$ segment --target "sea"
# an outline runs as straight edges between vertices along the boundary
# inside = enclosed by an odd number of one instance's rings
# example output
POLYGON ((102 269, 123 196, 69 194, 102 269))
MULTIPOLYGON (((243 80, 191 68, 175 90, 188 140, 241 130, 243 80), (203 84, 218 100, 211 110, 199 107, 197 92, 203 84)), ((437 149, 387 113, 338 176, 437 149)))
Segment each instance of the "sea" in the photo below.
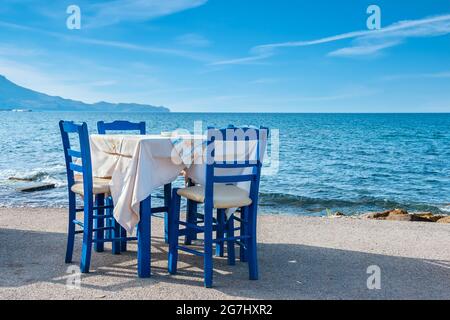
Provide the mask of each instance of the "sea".
POLYGON ((0 112, 0 207, 67 207, 67 187, 63 153, 58 124, 59 120, 86 121, 91 132, 96 134, 96 122, 117 120, 146 121, 148 133, 158 133, 182 128, 193 132, 195 122, 201 121, 204 129, 208 126, 225 127, 229 124, 263 126, 272 129, 272 137, 261 181, 260 212, 267 214, 284 214, 314 216, 324 216, 338 211, 348 215, 399 208, 415 211, 450 214, 450 114, 302 114, 210 113, 147 113, 53 112, 0 112), (16 189, 31 183, 54 183, 57 188, 31 193, 22 193, 16 189), (13 181, 11 177, 27 178, 33 182, 13 181))

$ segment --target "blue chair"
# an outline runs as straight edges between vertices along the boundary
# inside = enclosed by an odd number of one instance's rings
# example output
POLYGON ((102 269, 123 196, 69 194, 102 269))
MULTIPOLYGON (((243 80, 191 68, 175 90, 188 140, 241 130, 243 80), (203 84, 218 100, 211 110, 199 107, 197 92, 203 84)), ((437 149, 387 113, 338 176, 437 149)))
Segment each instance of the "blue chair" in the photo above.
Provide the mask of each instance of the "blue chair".
POLYGON ((179 250, 192 254, 203 257, 204 261, 204 285, 208 288, 212 287, 213 269, 213 243, 217 244, 216 251, 219 255, 223 254, 220 249, 222 244, 227 243, 228 263, 232 266, 235 262, 235 245, 238 244, 241 248, 241 261, 248 261, 249 267, 249 279, 258 280, 257 248, 256 227, 259 187, 261 170, 260 139, 264 134, 266 138, 269 131, 265 128, 258 129, 230 127, 226 129, 208 129, 207 147, 206 181, 205 186, 196 185, 173 190, 171 210, 169 216, 169 273, 176 274, 179 250), (243 160, 223 161, 218 161, 215 156, 215 146, 217 141, 239 141, 243 143, 250 141, 256 142, 256 159, 247 158, 243 160), (189 214, 186 222, 180 221, 180 206, 181 196, 194 203, 203 203, 204 211, 203 215, 194 214, 188 207, 189 214), (193 238, 192 234, 199 234, 204 233, 204 250, 201 252, 179 244, 179 236, 193 238), (250 171, 240 175, 216 175, 216 169, 236 169, 238 168, 250 171), (225 210, 240 207, 241 217, 239 218, 234 215, 227 219, 225 210), (242 182, 250 182, 250 193, 234 184, 242 182), (242 224, 239 228, 235 228, 233 223, 237 220, 242 224), (217 216, 213 217, 214 209, 217 209, 217 216), (240 231, 240 236, 235 236, 235 231, 240 231), (216 231, 216 238, 213 240, 213 231, 216 231))
MULTIPOLYGON (((115 121, 111 123, 106 123, 102 121, 97 123, 98 134, 105 134, 108 132, 121 131, 119 132, 130 131, 138 131, 142 135, 146 135, 146 123, 144 122, 134 123, 126 121, 115 121)), ((152 209, 152 216, 162 217, 156 215, 160 213, 164 213, 163 217, 165 221, 165 241, 168 242, 168 213, 170 204, 170 200, 172 189, 172 184, 168 184, 164 186, 164 196, 154 196, 154 198, 164 199, 164 207, 156 208, 152 209)), ((124 252, 127 250, 127 245, 125 241, 123 241, 120 246, 120 250, 124 252)), ((121 235, 126 238, 126 230, 121 227, 121 235)))
POLYGON ((111 123, 106 123, 102 121, 101 121, 97 123, 98 134, 106 134, 108 130, 109 131, 138 131, 141 135, 145 135, 146 133, 146 122, 134 123, 126 121, 115 121, 111 123))
MULTIPOLYGON (((115 243, 122 240, 119 233, 112 227, 108 226, 104 227, 104 220, 114 218, 112 213, 113 207, 112 200, 109 196, 109 179, 93 178, 88 129, 86 122, 80 125, 72 122, 60 121, 59 124, 65 157, 68 183, 69 209, 68 238, 65 262, 71 264, 73 253, 75 234, 83 234, 82 256, 81 257, 80 268, 82 273, 89 273, 92 247, 93 243, 97 252, 103 251, 103 243, 110 242, 115 243), (77 138, 79 145, 79 150, 75 150, 71 144, 69 135, 73 135, 77 138), (77 209, 76 199, 76 195, 80 195, 83 199, 83 207, 77 209), (79 221, 76 216, 78 212, 84 212, 84 217, 83 221, 79 221), (111 230, 111 238, 105 238, 104 234, 104 230, 111 230), (80 226, 82 230, 76 230, 76 226, 80 226), (76 159, 82 160, 79 163, 76 159)), ((126 240, 137 240, 137 238, 130 238, 126 240)))

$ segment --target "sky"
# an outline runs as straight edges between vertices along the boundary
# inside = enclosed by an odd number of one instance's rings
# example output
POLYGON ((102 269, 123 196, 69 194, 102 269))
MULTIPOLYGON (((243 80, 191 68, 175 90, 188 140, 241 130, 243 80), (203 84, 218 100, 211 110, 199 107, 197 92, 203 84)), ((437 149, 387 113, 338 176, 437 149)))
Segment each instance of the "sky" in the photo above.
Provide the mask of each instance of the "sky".
POLYGON ((165 106, 176 112, 450 112, 450 0, 370 0, 338 0, 113 0, 103 1, 81 0, 2 0, 0 11, 0 73, 17 84, 45 93, 88 102, 130 102, 165 106), (76 4, 81 10, 81 29, 67 29, 67 7, 76 4), (380 7, 381 30, 368 30, 367 21, 371 15, 366 12, 370 4, 380 7))

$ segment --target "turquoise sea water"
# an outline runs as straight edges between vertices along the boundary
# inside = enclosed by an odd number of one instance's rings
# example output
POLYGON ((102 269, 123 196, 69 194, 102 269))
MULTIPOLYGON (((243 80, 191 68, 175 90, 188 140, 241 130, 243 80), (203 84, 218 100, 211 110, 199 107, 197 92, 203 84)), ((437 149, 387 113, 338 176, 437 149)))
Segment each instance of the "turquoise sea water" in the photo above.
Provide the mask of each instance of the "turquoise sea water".
POLYGON ((281 212, 306 215, 324 215, 327 209, 352 214, 400 207, 414 211, 421 210, 446 213, 450 208, 450 114, 212 114, 179 113, 157 114, 125 114, 32 112, 28 113, 0 112, 0 206, 13 207, 21 206, 66 207, 65 169, 58 126, 59 119, 89 122, 90 129, 95 132, 97 120, 115 120, 146 121, 150 134, 181 128, 193 130, 194 121, 204 121, 204 126, 249 125, 263 125, 280 131, 280 167, 277 175, 263 177, 261 184, 261 212, 276 213, 281 212), (10 176, 28 177, 36 181, 54 182, 58 185, 56 189, 23 195, 15 190, 21 183, 9 181, 10 176))

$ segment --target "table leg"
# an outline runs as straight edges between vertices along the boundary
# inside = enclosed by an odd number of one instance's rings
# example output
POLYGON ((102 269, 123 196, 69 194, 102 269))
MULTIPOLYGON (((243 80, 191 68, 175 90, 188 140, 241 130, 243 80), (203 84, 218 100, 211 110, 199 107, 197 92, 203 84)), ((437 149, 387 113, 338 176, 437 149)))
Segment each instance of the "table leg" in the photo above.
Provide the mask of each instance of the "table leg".
POLYGON ((149 196, 146 200, 142 201, 140 205, 140 221, 138 227, 139 234, 138 237, 138 274, 140 278, 149 278, 151 275, 151 197, 149 196))
MULTIPOLYGON (((99 230, 95 232, 95 239, 101 241, 94 243, 94 248, 96 252, 103 252, 104 250, 104 242, 102 242, 103 239, 104 241, 104 223, 105 219, 103 218, 98 218, 94 219, 94 229, 99 229, 99 230)), ((95 206, 100 207, 104 206, 104 196, 103 194, 99 194, 95 196, 95 206)), ((100 216, 104 215, 105 210, 102 208, 96 210, 96 215, 100 216)))

